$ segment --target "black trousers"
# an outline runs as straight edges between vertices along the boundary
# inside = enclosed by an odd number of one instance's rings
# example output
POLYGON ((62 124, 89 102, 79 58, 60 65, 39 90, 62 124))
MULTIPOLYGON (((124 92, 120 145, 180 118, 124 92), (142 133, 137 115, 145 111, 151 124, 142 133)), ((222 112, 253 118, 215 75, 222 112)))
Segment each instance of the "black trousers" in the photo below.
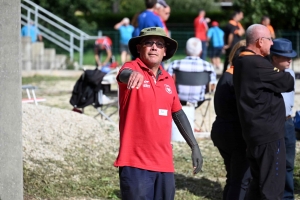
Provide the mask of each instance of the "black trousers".
POLYGON ((257 146, 249 147, 247 149, 247 157, 249 161, 251 172, 253 179, 250 184, 248 192, 245 199, 248 200, 260 200, 264 199, 271 200, 281 200, 283 196, 285 184, 286 162, 286 156, 285 143, 284 138, 277 140, 272 142, 257 146))
POLYGON ((246 151, 247 150, 243 149, 232 151, 228 148, 227 149, 220 147, 218 147, 220 153, 224 160, 225 168, 227 172, 226 177, 226 184, 224 188, 223 195, 223 200, 242 200, 244 199, 251 180, 251 175, 249 165, 246 156, 246 151))
POLYGON ((126 166, 119 168, 120 187, 121 191, 121 196, 122 200, 174 200, 175 192, 175 182, 174 173, 168 172, 160 172, 150 171, 142 169, 126 166))

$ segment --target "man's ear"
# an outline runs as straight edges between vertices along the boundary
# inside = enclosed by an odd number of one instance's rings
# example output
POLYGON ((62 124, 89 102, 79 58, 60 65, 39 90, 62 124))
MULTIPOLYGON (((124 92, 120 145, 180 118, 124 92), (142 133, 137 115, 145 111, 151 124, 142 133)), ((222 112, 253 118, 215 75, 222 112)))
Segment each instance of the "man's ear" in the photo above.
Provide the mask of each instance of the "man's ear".
POLYGON ((164 56, 166 56, 167 47, 165 47, 164 50, 164 56))
POLYGON ((259 37, 258 41, 256 41, 256 46, 257 48, 261 48, 262 46, 262 41, 259 37))

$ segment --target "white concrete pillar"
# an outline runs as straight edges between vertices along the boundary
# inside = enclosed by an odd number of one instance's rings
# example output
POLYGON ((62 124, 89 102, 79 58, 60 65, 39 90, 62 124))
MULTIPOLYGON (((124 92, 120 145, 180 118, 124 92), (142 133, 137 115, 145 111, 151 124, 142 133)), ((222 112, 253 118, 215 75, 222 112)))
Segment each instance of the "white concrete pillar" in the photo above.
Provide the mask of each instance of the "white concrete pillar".
POLYGON ((23 200, 23 179, 22 146, 22 129, 21 86, 21 40, 20 31, 21 25, 20 0, 1 0, 0 3, 0 92, 1 90, 0 99, 1 104, 0 109, 0 200, 23 200))

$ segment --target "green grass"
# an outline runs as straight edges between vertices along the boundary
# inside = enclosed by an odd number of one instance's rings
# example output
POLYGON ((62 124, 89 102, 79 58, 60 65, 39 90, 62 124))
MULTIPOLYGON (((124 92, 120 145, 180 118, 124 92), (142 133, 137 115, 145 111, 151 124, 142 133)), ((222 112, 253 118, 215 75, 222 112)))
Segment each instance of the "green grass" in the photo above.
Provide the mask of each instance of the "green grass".
MULTIPOLYGON (((48 160, 41 161, 35 160, 31 160, 39 166, 44 166, 31 169, 24 165, 24 190, 26 195, 47 199, 59 200, 63 197, 86 197, 93 198, 120 199, 120 194, 118 173, 118 169, 112 166, 116 156, 109 154, 105 154, 100 158, 89 160, 88 152, 84 149, 74 149, 65 158, 63 162, 48 160), (75 155, 75 152, 80 152, 75 155)), ((217 179, 224 176, 224 169, 219 154, 212 158, 209 154, 213 148, 211 142, 205 142, 208 149, 203 151, 206 165, 203 167, 204 172, 195 176, 192 175, 192 171, 190 155, 190 150, 187 144, 174 144, 175 160, 176 199, 181 200, 181 199, 192 200, 221 199, 222 186, 222 182, 217 179), (215 169, 221 169, 217 173, 215 169)))
MULTIPOLYGON (((118 170, 112 166, 115 156, 107 154, 96 160, 87 160, 87 155, 83 154, 75 157, 71 154, 66 157, 64 162, 60 162, 48 160, 43 163, 40 161, 33 161, 45 168, 28 169, 24 165, 24 191, 27 196, 32 196, 45 199, 58 200, 64 197, 86 197, 100 199, 120 199, 120 194, 118 174, 118 170)), ((204 160, 203 172, 195 176, 192 175, 190 153, 189 147, 185 144, 174 144, 174 157, 176 173, 175 172, 176 190, 175 200, 218 200, 222 199, 222 190, 224 186, 225 176, 225 171, 222 160, 216 149, 211 143, 211 141, 203 141, 199 143, 203 152, 204 160)), ((295 179, 296 199, 299 199, 300 173, 299 164, 300 158, 298 155, 296 158, 295 179)), ((86 151, 78 148, 73 151, 82 152, 86 151)))

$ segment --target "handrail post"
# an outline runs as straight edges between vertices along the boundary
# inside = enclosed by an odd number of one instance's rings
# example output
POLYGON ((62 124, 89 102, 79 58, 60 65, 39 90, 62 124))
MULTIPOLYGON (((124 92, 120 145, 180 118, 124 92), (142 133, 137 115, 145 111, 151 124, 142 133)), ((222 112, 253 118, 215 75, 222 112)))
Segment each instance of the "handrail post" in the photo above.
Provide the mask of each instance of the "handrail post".
POLYGON ((84 37, 82 33, 80 35, 80 56, 79 61, 79 65, 82 69, 83 63, 83 48, 84 40, 83 42, 84 38, 84 37))
POLYGON ((38 26, 38 8, 39 7, 35 6, 35 11, 34 18, 34 22, 35 26, 38 26))
POLYGON ((31 18, 30 20, 31 11, 29 9, 27 12, 27 24, 29 28, 30 22, 31 18))
POLYGON ((70 56, 70 61, 73 61, 74 57, 74 35, 73 32, 70 36, 70 46, 69 50, 70 56))

